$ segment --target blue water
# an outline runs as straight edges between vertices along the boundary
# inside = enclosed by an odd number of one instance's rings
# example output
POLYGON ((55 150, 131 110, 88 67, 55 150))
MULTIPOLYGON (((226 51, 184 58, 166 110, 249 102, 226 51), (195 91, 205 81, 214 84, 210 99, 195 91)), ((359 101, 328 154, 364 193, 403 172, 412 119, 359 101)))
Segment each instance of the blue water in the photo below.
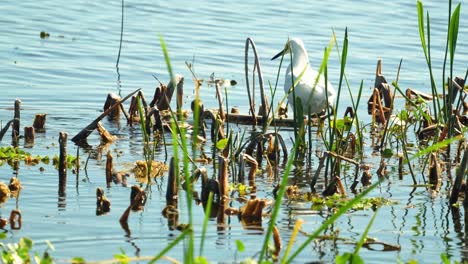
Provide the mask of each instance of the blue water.
MULTIPOLYGON (((185 62, 193 63, 196 76, 207 81, 212 73, 218 78, 237 80, 238 85, 228 89, 230 106, 248 109, 244 77, 244 46, 246 37, 252 37, 256 43, 265 80, 274 84, 279 62, 270 60, 284 45, 288 37, 300 37, 308 50, 312 67, 317 68, 334 29, 341 47, 345 26, 349 29, 349 47, 346 71, 352 92, 356 94, 360 81, 364 80, 364 99, 368 99, 374 80, 377 60, 382 58, 384 73, 388 80, 395 80, 398 64, 403 59, 399 82, 400 87, 429 91, 430 85, 427 68, 420 44, 415 1, 260 1, 251 2, 199 1, 125 1, 125 8, 123 40, 118 72, 115 67, 119 46, 121 16, 120 1, 21 1, 3 0, 0 5, 0 118, 3 125, 14 116, 11 110, 15 97, 22 100, 21 126, 31 125, 35 113, 47 113, 47 133, 37 137, 31 153, 53 155, 58 154, 57 139, 59 131, 67 131, 71 137, 84 127, 100 113, 107 93, 114 92, 124 95, 140 87, 148 98, 157 84, 152 74, 164 82, 169 80, 158 36, 163 36, 168 48, 174 72, 186 76, 184 108, 189 108, 194 86, 185 62), (38 36, 41 31, 50 32, 50 37, 44 40, 38 36)), ((18 175, 24 187, 18 205, 23 213, 23 229, 8 233, 10 242, 27 235, 38 242, 39 250, 45 247, 44 240, 50 240, 57 250, 51 254, 62 261, 78 255, 90 260, 109 259, 122 248, 130 255, 150 256, 157 253, 179 233, 167 230, 167 223, 160 213, 165 204, 164 195, 155 187, 144 212, 132 214, 130 220, 132 235, 128 237, 118 224, 118 219, 128 204, 129 188, 113 186, 105 191, 113 203, 111 213, 105 216, 95 217, 95 187, 105 186, 104 160, 90 160, 87 180, 82 171, 77 183, 74 175, 69 173, 66 207, 59 207, 57 192, 57 170, 47 165, 43 173, 36 167, 22 166, 18 175)), ((389 179, 375 194, 399 201, 396 205, 382 208, 369 235, 385 242, 403 246, 400 252, 381 252, 362 249, 361 254, 369 263, 416 259, 422 262, 437 262, 440 253, 447 252, 459 260, 465 254, 463 232, 456 229, 443 192, 434 199, 422 188, 413 193, 405 184, 411 183, 410 176, 400 181, 396 176, 389 179)), ((207 258, 213 261, 235 260, 235 240, 240 239, 246 244, 248 251, 236 255, 239 260, 254 255, 259 249, 259 241, 264 237, 255 232, 244 230, 236 218, 232 218, 226 232, 217 232, 215 223, 211 222, 205 244, 207 258)), ((439 87, 446 36, 447 1, 424 1, 431 17, 431 49, 436 76, 439 87)), ((123 136, 109 149, 123 151, 124 155, 116 160, 116 168, 125 169, 142 156, 139 130, 125 127, 124 121, 120 128, 105 121, 104 126, 123 136)), ((305 220, 304 231, 311 233, 325 218, 317 215, 298 215, 294 209, 309 206, 299 204, 285 206, 278 223, 285 244, 297 217, 305 220)), ((453 74, 461 76, 467 71, 468 51, 468 23, 465 18, 466 1, 462 1, 461 19, 453 74)), ((298 262, 321 260, 328 262, 337 254, 354 251, 354 246, 339 243, 337 248, 330 241, 310 247, 299 257, 298 262)), ((365 211, 343 217, 333 230, 340 230, 340 236, 358 240, 373 212, 365 211)), ((339 70, 338 56, 335 50, 329 60, 329 78, 334 86, 338 86, 339 70)), ((200 90, 206 107, 218 107, 213 88, 204 84, 200 90)), ((14 173, 7 164, 0 167, 0 180, 7 182, 14 173)), ((260 194, 264 197, 272 198, 269 179, 262 179, 259 184, 265 188, 260 194)), ((11 198, 0 210, 1 217, 7 217, 11 209, 17 206, 11 198)), ((202 207, 195 207, 196 229, 200 231, 203 218, 202 207)), ((168 254, 182 260, 181 244, 168 254)), ((351 103, 347 93, 339 101, 343 108, 351 103)), ((90 136, 90 143, 97 144, 97 135, 90 136)), ((75 153, 76 148, 69 142, 69 153, 75 153)), ((164 153, 159 153, 157 159, 164 160, 164 153)), ((7 136, 1 144, 10 144, 7 136)), ((181 223, 186 218, 182 208, 181 223)), ((370 155, 367 161, 374 162, 370 155)))

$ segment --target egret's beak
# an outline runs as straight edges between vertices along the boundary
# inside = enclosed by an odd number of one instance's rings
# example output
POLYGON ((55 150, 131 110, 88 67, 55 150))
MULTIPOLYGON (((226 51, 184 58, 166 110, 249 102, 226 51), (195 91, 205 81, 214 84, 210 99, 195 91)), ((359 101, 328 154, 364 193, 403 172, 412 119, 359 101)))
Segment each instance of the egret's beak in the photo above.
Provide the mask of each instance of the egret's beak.
POLYGON ((271 60, 274 60, 283 55, 288 53, 290 50, 288 43, 289 43, 289 42, 285 45, 284 49, 277 54, 273 57, 272 58, 271 60))
POLYGON ((283 55, 286 53, 287 49, 286 48, 284 49, 277 54, 273 57, 272 56, 271 60, 274 60, 283 55))

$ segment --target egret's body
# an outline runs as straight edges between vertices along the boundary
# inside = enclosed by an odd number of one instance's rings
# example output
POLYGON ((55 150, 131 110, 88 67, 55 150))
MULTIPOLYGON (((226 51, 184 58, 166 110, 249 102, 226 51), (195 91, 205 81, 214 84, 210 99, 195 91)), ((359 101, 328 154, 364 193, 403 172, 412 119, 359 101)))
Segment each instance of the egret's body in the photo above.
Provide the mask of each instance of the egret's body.
POLYGON ((336 93, 330 82, 327 82, 327 87, 325 87, 325 79, 323 73, 317 81, 318 72, 312 69, 309 64, 309 60, 307 51, 304 46, 303 42, 300 39, 294 38, 288 41, 284 50, 274 57, 272 58, 274 59, 288 52, 292 52, 292 60, 286 71, 284 87, 285 92, 288 96, 289 104, 294 105, 294 101, 293 94, 297 97, 301 99, 304 113, 318 114, 324 111, 329 105, 333 107, 336 97, 336 93), (292 81, 296 82, 293 93, 292 88, 292 81), (326 91, 328 91, 328 96, 326 95, 326 91))

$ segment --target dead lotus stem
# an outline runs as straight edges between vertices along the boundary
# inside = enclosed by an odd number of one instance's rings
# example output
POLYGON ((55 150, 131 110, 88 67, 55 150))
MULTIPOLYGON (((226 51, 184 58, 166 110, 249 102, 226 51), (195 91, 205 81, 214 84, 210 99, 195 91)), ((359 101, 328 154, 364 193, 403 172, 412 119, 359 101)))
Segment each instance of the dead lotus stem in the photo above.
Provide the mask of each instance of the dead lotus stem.
POLYGON ((228 159, 222 156, 218 156, 219 164, 218 180, 220 187, 219 185, 220 192, 222 199, 227 199, 229 196, 228 170, 229 163, 228 159))
POLYGON ((379 90, 376 88, 374 88, 374 96, 373 115, 374 119, 377 111, 376 106, 378 106, 378 110, 381 122, 384 126, 386 123, 386 121, 384 109, 382 105, 382 103, 379 90))
POLYGON ((441 174, 441 171, 440 166, 438 161, 437 156, 435 153, 431 153, 430 155, 429 178, 429 183, 434 186, 438 186, 437 185, 441 179, 440 172, 441 174))
POLYGON ((383 158, 382 158, 380 162, 380 165, 377 171, 378 172, 376 172, 379 177, 384 177, 386 174, 387 173, 386 168, 386 163, 383 158))
MULTIPOLYGON (((122 98, 118 95, 114 93, 108 93, 103 109, 105 111, 113 105, 119 103, 121 99, 122 98)), ((116 108, 115 108, 109 113, 108 118, 108 119, 112 121, 115 121, 119 120, 120 116, 120 107, 116 108)))
POLYGON ((21 229, 22 225, 22 218, 21 211, 18 209, 13 209, 11 212, 9 219, 9 221, 11 229, 16 230, 17 230, 21 229))
MULTIPOLYGON (((263 83, 263 77, 261 69, 260 62, 255 44, 251 38, 247 38, 245 46, 245 67, 246 89, 247 89, 250 106, 250 110, 252 115, 252 119, 256 121, 257 119, 255 116, 255 100, 254 102, 255 95, 254 84, 253 86, 252 96, 251 94, 249 85, 250 85, 248 76, 249 72, 248 65, 248 55, 249 45, 251 46, 254 54, 255 60, 254 65, 257 70, 258 74, 258 79, 260 90, 261 104, 264 106, 262 116, 262 124, 265 126, 267 123, 268 117, 267 115, 269 107, 268 101, 264 90, 263 83)), ((255 122, 254 126, 257 124, 255 122)))
POLYGON ((341 177, 335 176, 335 180, 337 187, 337 188, 339 192, 342 196, 346 196, 346 191, 342 182, 340 178, 341 177))
POLYGON ((248 178, 249 184, 254 185, 255 185, 255 176, 258 169, 258 162, 251 156, 247 154, 243 154, 244 160, 248 163, 249 163, 251 167, 249 173, 248 178))
POLYGON ((110 150, 107 152, 106 167, 106 181, 107 187, 110 187, 111 185, 112 180, 113 166, 113 157, 110 150))
POLYGON ((14 105, 14 120, 12 128, 12 137, 15 147, 17 144, 17 140, 19 139, 20 131, 19 132, 20 126, 20 110, 21 100, 17 99, 16 98, 14 105))
POLYGON ((359 166, 360 164, 356 161, 352 159, 345 157, 334 152, 328 152, 329 155, 334 156, 334 157, 347 162, 356 165, 354 166, 359 166))
POLYGON ((60 132, 59 135, 59 146, 60 150, 59 159, 59 170, 58 168, 59 176, 59 195, 61 196, 65 195, 66 191, 67 166, 67 140, 68 134, 65 132, 60 132))
POLYGON ((132 210, 137 211, 142 211, 146 203, 146 193, 143 189, 136 185, 131 186, 130 201, 132 204, 132 210), (136 197, 141 197, 137 199, 136 198, 136 197), (141 196, 138 195, 141 194, 141 196))
POLYGON ((243 156, 239 155, 238 160, 239 167, 238 171, 237 180, 238 183, 244 183, 245 173, 244 171, 245 167, 245 161, 243 156))
POLYGON ((325 161, 329 155, 329 152, 324 152, 322 156, 319 160, 319 164, 317 170, 316 170, 311 182, 310 187, 311 185, 311 190, 314 191, 315 189, 315 185, 317 181, 318 177, 319 176, 321 171, 325 165, 325 161))
MULTIPOLYGON (((178 193, 176 172, 177 170, 174 160, 173 156, 170 161, 169 171, 168 176, 168 180, 166 194, 166 205, 173 205, 177 200, 178 193)), ((197 172, 201 174, 201 170, 197 172)))
POLYGON ((128 218, 131 210, 134 205, 142 198, 143 194, 142 192, 139 192, 135 197, 134 199, 124 212, 120 218, 119 220, 122 225, 127 225, 128 223, 128 218))
POLYGON ((403 166, 404 162, 403 155, 399 155, 398 166, 398 173, 401 180, 403 176, 403 166))
POLYGON ((85 142, 86 138, 96 129, 98 121, 99 122, 100 121, 112 111, 128 99, 130 98, 136 93, 142 89, 138 89, 128 95, 124 98, 118 103, 115 104, 110 107, 103 113, 93 121, 86 127, 79 132, 79 133, 72 138, 72 141, 77 144, 82 143, 80 142, 85 142))
POLYGON ((41 133, 45 132, 45 126, 46 118, 46 114, 36 114, 34 118, 33 125, 34 128, 37 133, 41 133))
POLYGON ((104 127, 101 122, 98 122, 97 127, 96 127, 98 132, 100 135, 101 139, 101 143, 105 144, 109 143, 113 143, 111 142, 115 141, 116 137, 110 134, 104 127))
POLYGON ((110 211, 111 204, 109 199, 105 196, 104 191, 102 188, 98 187, 96 190, 96 215, 101 215, 110 211))
POLYGON ((30 126, 28 127, 24 127, 24 142, 25 146, 30 146, 34 145, 35 131, 34 127, 30 126))
MULTIPOLYGON (((456 176, 452 189, 449 202, 452 204, 457 203, 460 192, 464 176, 466 181, 467 179, 466 178, 468 174, 467 174, 468 152, 468 148, 466 148, 461 162, 457 170, 456 175, 456 176)), ((467 209, 468 205, 468 197, 467 199, 468 192, 468 188, 465 188, 465 199, 463 204, 467 209)))
POLYGON ((277 257, 277 255, 278 257, 282 247, 282 243, 279 230, 277 226, 275 225, 273 229, 273 237, 275 249, 274 250, 273 255, 277 257))
POLYGON ((3 138, 3 137, 10 127, 11 125, 15 120, 16 119, 11 119, 13 120, 8 121, 5 126, 1 129, 0 134, 0 142, 3 138))
POLYGON ((216 96, 218 100, 219 108, 219 115, 222 121, 223 119, 223 122, 226 118, 226 117, 223 106, 223 100, 221 90, 221 86, 220 81, 216 81, 215 83, 216 87, 216 96))
POLYGON ((162 110, 166 110, 170 108, 170 103, 172 99, 175 90, 183 89, 184 79, 185 78, 181 75, 176 75, 174 79, 176 80, 170 80, 170 81, 166 87, 166 89, 162 89, 161 94, 159 99, 157 99, 157 108, 162 111, 162 110))

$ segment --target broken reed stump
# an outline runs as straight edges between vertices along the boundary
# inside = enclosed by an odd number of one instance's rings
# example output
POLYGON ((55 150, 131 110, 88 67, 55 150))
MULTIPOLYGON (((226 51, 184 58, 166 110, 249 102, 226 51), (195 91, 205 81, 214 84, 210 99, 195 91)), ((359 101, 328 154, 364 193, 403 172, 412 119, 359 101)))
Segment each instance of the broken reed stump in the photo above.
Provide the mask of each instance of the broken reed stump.
POLYGON ((172 157, 170 161, 169 171, 168 176, 168 180, 166 192, 166 206, 163 211, 163 215, 168 219, 168 225, 170 230, 174 230, 178 224, 178 204, 177 202, 178 198, 177 177, 176 173, 178 169, 174 161, 174 157, 172 157))
MULTIPOLYGON (((146 195, 144 191, 139 191, 141 192, 136 192, 136 195, 134 196, 131 195, 130 204, 121 216, 119 220, 120 223, 122 228, 124 229, 128 236, 129 235, 131 234, 128 224, 128 219, 131 211, 133 207, 137 206, 141 201, 143 199, 143 195, 147 196, 146 195)), ((132 193, 133 191, 133 186, 132 188, 132 193)), ((139 188, 138 186, 135 187, 139 188)))
POLYGON ((117 137, 110 134, 104 127, 101 122, 98 122, 96 128, 98 132, 100 135, 101 139, 101 143, 103 144, 112 143, 117 137))
POLYGON ((225 230, 226 216, 225 211, 228 207, 229 197, 229 191, 228 174, 229 160, 223 156, 219 155, 218 157, 219 163, 218 179, 219 185, 220 199, 217 217, 218 231, 222 231, 225 230))
POLYGON ((35 131, 34 127, 24 127, 24 143, 25 147, 32 147, 33 144, 34 146, 35 131))
MULTIPOLYGON (((103 109, 105 111, 111 107, 112 105, 119 104, 121 100, 121 97, 118 95, 114 93, 109 93, 107 96, 103 109)), ((108 119, 112 121, 119 120, 120 118, 120 107, 117 107, 110 111, 107 117, 108 117, 108 119)))
POLYGON ((227 200, 229 196, 228 170, 229 164, 229 163, 228 159, 222 156, 218 156, 219 164, 219 168, 218 179, 220 192, 221 200, 227 200))
POLYGON ((9 219, 10 226, 12 230, 17 230, 21 229, 22 225, 22 218, 21 211, 18 209, 13 209, 11 212, 9 219))
POLYGON ((139 211, 143 210, 146 203, 146 197, 147 199, 146 193, 143 189, 136 185, 133 185, 131 188, 130 201, 132 205, 131 208, 134 211, 139 211))
POLYGON ((16 98, 14 105, 14 119, 12 127, 12 135, 13 145, 16 146, 18 145, 18 141, 20 134, 20 130, 19 132, 20 126, 20 110, 21 100, 17 99, 16 98))
POLYGON ((33 125, 34 128, 37 133, 41 133, 45 132, 45 126, 46 118, 46 114, 36 114, 34 118, 33 125))
POLYGON ((110 150, 107 152, 106 169, 106 182, 108 189, 111 185, 111 184, 113 176, 113 157, 110 150))
POLYGON ((177 111, 178 115, 180 115, 182 111, 183 99, 183 77, 181 81, 182 85, 177 85, 176 103, 177 111))
POLYGON ((173 205, 177 205, 178 190, 177 185, 177 178, 176 173, 178 169, 175 164, 173 156, 170 161, 170 163, 168 175, 168 179, 166 195, 166 206, 173 205))
POLYGON ((250 164, 250 169, 248 177, 249 186, 253 187, 256 185, 255 182, 255 176, 258 169, 259 164, 256 159, 255 159, 251 156, 247 154, 244 154, 243 156, 245 161, 250 164))
POLYGON ((66 189, 67 167, 67 140, 68 134, 65 132, 60 132, 59 135, 59 147, 60 151, 59 158, 59 164, 58 168, 59 178, 59 196, 64 196, 66 193, 66 189))
POLYGON ((163 89, 166 87, 162 86, 162 89, 160 96, 161 97, 156 99, 157 105, 157 107, 160 111, 169 109, 169 105, 170 103, 175 90, 183 90, 184 78, 182 75, 177 75, 176 74, 174 82, 172 79, 168 84, 166 89, 163 89))
POLYGON ((98 216, 109 212, 110 210, 111 204, 109 199, 105 196, 104 191, 102 188, 98 187, 96 190, 96 215, 98 215, 98 216))
POLYGON ((93 121, 86 127, 83 129, 76 135, 72 138, 72 140, 75 144, 79 145, 81 143, 86 142, 87 137, 96 129, 98 122, 99 122, 112 111, 119 106, 128 99, 132 97, 135 93, 139 92, 142 89, 138 89, 128 95, 124 98, 118 103, 113 105, 110 107, 103 113, 93 121))

